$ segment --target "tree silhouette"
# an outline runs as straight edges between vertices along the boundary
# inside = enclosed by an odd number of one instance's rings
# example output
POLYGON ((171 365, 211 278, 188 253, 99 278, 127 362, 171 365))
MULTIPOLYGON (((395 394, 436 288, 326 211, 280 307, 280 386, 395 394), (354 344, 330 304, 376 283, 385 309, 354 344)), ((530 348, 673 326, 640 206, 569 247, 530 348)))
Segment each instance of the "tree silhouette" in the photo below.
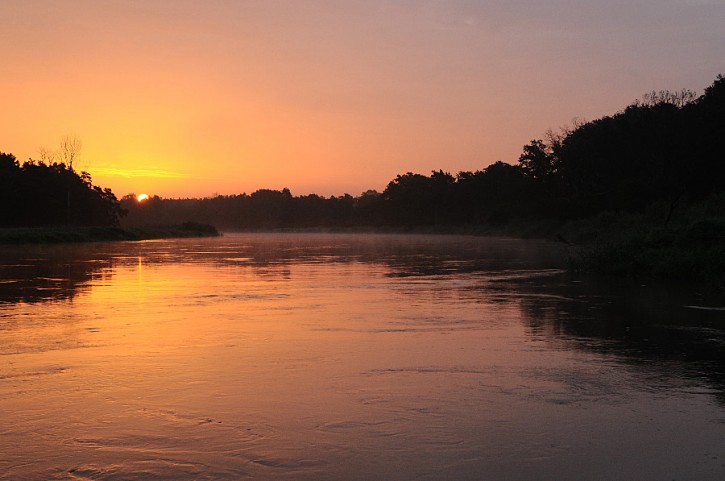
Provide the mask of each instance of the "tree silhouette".
POLYGON ((95 225, 117 225, 123 212, 118 201, 112 191, 93 185, 91 177, 88 173, 77 174, 69 164, 57 163, 48 164, 41 161, 29 160, 21 166, 12 154, 0 153, 0 225, 5 226, 95 225))
POLYGON ((399 175, 389 182, 382 193, 370 190, 355 198, 348 195, 327 198, 312 194, 295 198, 286 188, 281 191, 263 189, 248 195, 220 196, 210 199, 165 199, 139 204, 133 199, 124 200, 122 205, 130 210, 128 221, 134 223, 182 222, 188 220, 213 223, 222 228, 241 229, 264 229, 365 226, 411 228, 454 225, 499 225, 518 219, 525 220, 545 218, 564 220, 593 216, 606 211, 640 211, 656 203, 667 205, 666 223, 683 201, 701 201, 714 194, 725 192, 725 163, 722 146, 725 135, 725 78, 719 76, 700 98, 688 90, 651 92, 615 114, 586 122, 579 121, 557 133, 549 131, 543 139, 535 139, 524 146, 516 164, 497 162, 474 172, 460 172, 454 176, 442 170, 433 171, 430 176, 411 172, 399 175))

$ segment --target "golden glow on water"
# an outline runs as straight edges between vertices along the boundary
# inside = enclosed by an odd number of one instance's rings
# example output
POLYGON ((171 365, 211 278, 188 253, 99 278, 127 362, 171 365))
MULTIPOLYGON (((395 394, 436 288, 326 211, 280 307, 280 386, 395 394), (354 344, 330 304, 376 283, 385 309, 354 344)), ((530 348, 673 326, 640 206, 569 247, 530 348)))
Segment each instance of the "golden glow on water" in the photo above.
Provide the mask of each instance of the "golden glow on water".
POLYGON ((682 392, 669 398, 653 393, 649 371, 627 366, 618 356, 581 348, 540 323, 558 323, 554 309, 567 299, 523 288, 534 279, 553 279, 552 261, 537 260, 537 247, 500 243, 471 249, 470 241, 388 236, 332 236, 228 235, 220 239, 103 244, 25 253, 25 261, 42 254, 50 264, 57 255, 62 265, 82 265, 96 274, 76 285, 77 295, 58 300, 17 299, 0 304, 0 448, 0 479, 331 479, 478 479, 483 471, 495 478, 530 479, 543 472, 557 473, 557 479, 611 478, 613 466, 576 462, 599 456, 614 460, 622 472, 682 471, 682 459, 701 459, 698 479, 707 479, 720 468, 702 454, 724 446, 720 428, 709 421, 723 412, 708 396, 684 394, 689 381, 669 379, 666 390, 682 392), (529 256, 530 271, 501 265, 503 255, 529 256), (485 260, 478 270, 466 270, 476 258, 485 260), (670 460, 661 453, 681 453, 670 460), (639 449, 637 461, 628 453, 639 449))

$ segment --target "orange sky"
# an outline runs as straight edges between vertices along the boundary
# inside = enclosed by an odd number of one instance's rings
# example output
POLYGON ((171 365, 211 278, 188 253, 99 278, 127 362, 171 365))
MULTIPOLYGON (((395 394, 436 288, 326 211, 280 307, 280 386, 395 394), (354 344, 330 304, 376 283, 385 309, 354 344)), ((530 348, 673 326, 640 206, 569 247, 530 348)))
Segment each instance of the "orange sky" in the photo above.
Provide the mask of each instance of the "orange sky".
POLYGON ((591 119, 617 111, 649 90, 689 88, 699 93, 725 70, 725 3, 719 0, 507 1, 437 0, 360 1, 270 0, 229 1, 154 0, 142 1, 80 0, 3 0, 0 4, 0 150, 13 153, 21 160, 39 157, 40 147, 55 149, 64 135, 77 135, 83 143, 80 167, 91 172, 95 183, 112 189, 119 197, 132 192, 177 197, 248 193, 260 188, 290 188, 293 194, 356 195, 369 188, 380 190, 398 173, 477 170, 497 160, 515 162, 524 143, 577 118, 591 119))

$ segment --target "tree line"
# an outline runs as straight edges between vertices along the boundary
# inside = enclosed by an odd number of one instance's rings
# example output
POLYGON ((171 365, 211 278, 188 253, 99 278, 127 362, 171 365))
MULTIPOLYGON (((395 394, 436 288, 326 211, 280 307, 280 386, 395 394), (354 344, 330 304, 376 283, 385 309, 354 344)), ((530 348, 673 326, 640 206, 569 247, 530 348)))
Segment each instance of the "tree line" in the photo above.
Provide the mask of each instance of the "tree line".
POLYGON ((439 170, 427 175, 410 172, 396 176, 381 192, 369 190, 356 197, 348 195, 327 197, 316 195, 293 196, 288 189, 276 190, 263 189, 252 193, 199 199, 163 199, 155 196, 140 204, 133 195, 125 196, 120 202, 129 213, 128 224, 176 223, 188 220, 212 223, 223 229, 331 228, 340 227, 404 227, 500 225, 511 221, 546 218, 564 220, 588 217, 607 211, 639 211, 657 202, 666 205, 665 224, 681 203, 698 201, 725 190, 725 152, 721 144, 725 136, 725 79, 721 74, 699 97, 687 90, 651 92, 615 114, 552 132, 525 145, 516 164, 498 162, 478 171, 453 174, 439 170))
POLYGON ((0 152, 0 227, 61 226, 118 226, 120 218, 124 213, 117 198, 110 189, 93 185, 91 177, 87 172, 76 172, 72 165, 74 154, 66 161, 28 160, 21 165, 13 154, 0 152))
POLYGON ((260 189, 251 194, 223 195, 200 199, 163 199, 156 196, 140 203, 132 193, 118 201, 111 190, 94 185, 88 172, 77 172, 73 166, 80 144, 72 138, 63 140, 59 157, 44 149, 39 160, 31 159, 21 165, 12 154, 0 153, 0 226, 81 225, 118 225, 122 216, 128 226, 205 222, 223 229, 334 228, 362 227, 422 228, 433 226, 499 226, 515 220, 546 219, 570 220, 590 217, 606 211, 640 211, 657 202, 666 206, 665 224, 682 203, 700 201, 725 190, 725 151, 720 144, 725 137, 725 79, 721 74, 699 97, 688 90, 652 92, 613 115, 578 123, 525 144, 516 164, 497 162, 480 170, 452 173, 439 170, 427 175, 410 172, 396 176, 381 193, 371 189, 355 197, 349 195, 326 197, 313 194, 294 197, 287 188, 280 190, 260 189))

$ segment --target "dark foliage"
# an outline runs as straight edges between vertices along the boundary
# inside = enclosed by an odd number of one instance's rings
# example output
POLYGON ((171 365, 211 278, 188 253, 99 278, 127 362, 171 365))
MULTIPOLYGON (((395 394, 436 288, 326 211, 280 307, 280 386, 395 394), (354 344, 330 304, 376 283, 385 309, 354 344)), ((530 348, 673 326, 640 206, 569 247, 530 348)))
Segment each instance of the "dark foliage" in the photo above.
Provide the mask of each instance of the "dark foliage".
POLYGON ((638 211, 657 201, 666 201, 670 206, 670 214, 683 200, 698 201, 725 189, 725 154, 720 145, 725 135, 725 79, 720 75, 701 97, 689 101, 690 97, 663 92, 657 95, 650 94, 648 102, 636 102, 618 114, 583 124, 569 133, 556 145, 551 146, 551 161, 555 167, 555 175, 560 183, 558 196, 564 218, 586 217, 603 211, 638 211))
POLYGON ((247 194, 198 199, 162 199, 156 196, 139 204, 131 194, 118 202, 110 190, 94 186, 88 173, 77 174, 68 164, 29 161, 21 166, 13 155, 0 153, 0 226, 75 225, 116 225, 126 208, 129 212, 127 225, 181 224, 188 221, 214 224, 224 229, 282 229, 374 227, 410 229, 453 226, 497 226, 548 218, 558 222, 588 218, 606 212, 640 212, 655 204, 666 206, 662 221, 667 226, 674 212, 684 204, 698 202, 725 191, 725 152, 721 144, 725 136, 725 78, 719 76, 698 98, 690 91, 650 93, 616 114, 580 124, 557 135, 549 134, 545 141, 536 139, 525 145, 516 165, 498 162, 475 172, 450 173, 439 170, 428 176, 410 172, 395 177, 381 193, 370 190, 355 198, 347 194, 327 198, 313 194, 294 197, 289 190, 263 189, 247 194))
POLYGON ((123 212, 118 201, 112 191, 93 185, 90 175, 85 172, 79 174, 64 163, 46 163, 29 160, 21 166, 13 155, 0 152, 0 211, 0 226, 5 227, 70 225, 68 226, 109 226, 118 225, 123 212))
POLYGON ((129 211, 129 225, 175 223, 189 220, 212 223, 225 229, 332 228, 364 227, 423 228, 437 226, 502 226, 514 221, 526 222, 537 219, 552 219, 559 222, 590 217, 603 212, 639 212, 656 203, 667 205, 662 222, 667 224, 675 210, 684 203, 700 201, 725 190, 725 150, 720 146, 725 136, 725 78, 719 76, 699 99, 690 91, 649 93, 617 114, 582 123, 557 135, 549 134, 546 140, 533 140, 527 144, 515 165, 497 162, 479 171, 453 174, 439 170, 429 176, 410 172, 394 178, 381 193, 370 190, 354 198, 349 195, 326 198, 314 194, 296 197, 287 190, 259 190, 254 193, 201 199, 162 199, 155 197, 139 205, 131 195, 121 201, 129 211))

